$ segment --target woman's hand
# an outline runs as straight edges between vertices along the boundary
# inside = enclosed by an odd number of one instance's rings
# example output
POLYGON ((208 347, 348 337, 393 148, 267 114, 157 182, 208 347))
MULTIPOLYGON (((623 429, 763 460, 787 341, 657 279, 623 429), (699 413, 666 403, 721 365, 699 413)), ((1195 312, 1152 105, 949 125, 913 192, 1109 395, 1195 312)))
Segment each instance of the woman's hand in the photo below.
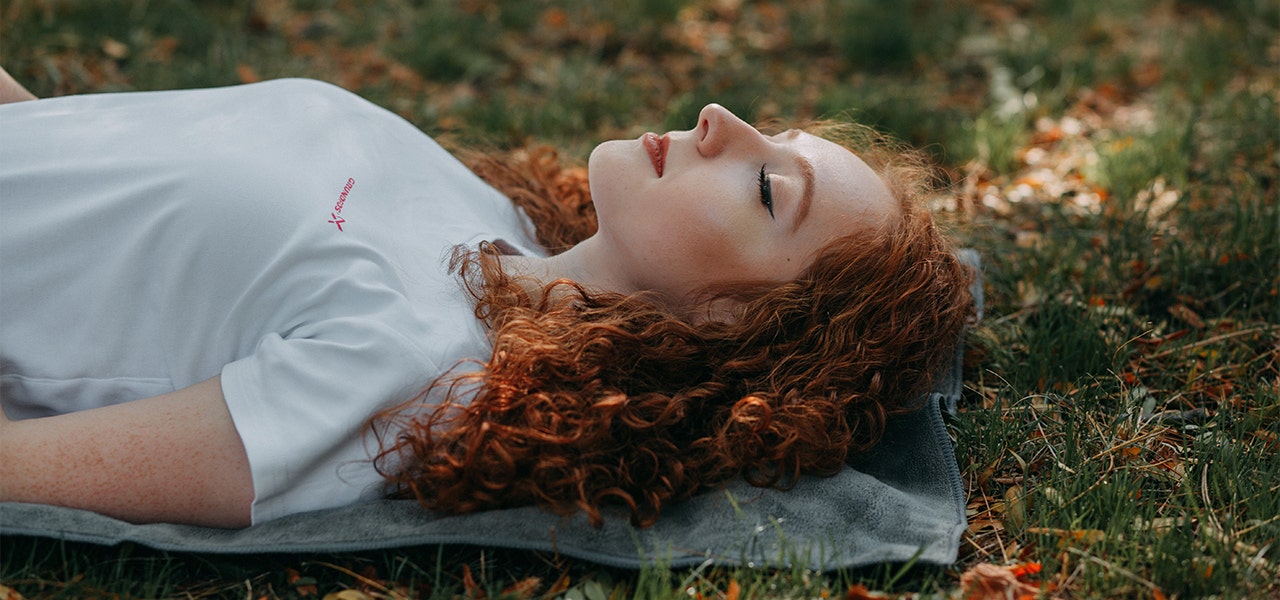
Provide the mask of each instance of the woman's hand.
POLYGON ((231 528, 249 526, 254 493, 248 460, 222 394, 218 376, 168 394, 100 408, 49 417, 2 422, 0 433, 0 500, 58 505, 89 510, 132 522, 169 522, 231 528))
POLYGON ((11 77, 3 67, 0 67, 0 104, 32 100, 38 99, 34 95, 23 86, 11 77))

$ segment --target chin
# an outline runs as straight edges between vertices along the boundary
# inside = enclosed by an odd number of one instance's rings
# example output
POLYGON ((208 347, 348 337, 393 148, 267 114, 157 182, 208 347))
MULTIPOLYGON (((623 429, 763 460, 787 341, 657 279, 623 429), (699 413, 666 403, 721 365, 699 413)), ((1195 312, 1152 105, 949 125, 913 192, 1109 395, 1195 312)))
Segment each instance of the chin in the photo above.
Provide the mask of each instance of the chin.
POLYGON ((608 203, 608 198, 619 188, 625 188, 632 183, 623 179, 626 174, 634 173, 641 165, 637 165, 637 158, 646 158, 637 151, 633 142, 629 144, 627 140, 614 140, 599 144, 594 148, 589 157, 587 166, 589 187, 594 202, 599 205, 601 199, 608 203))
POLYGON ((588 168, 593 170, 596 163, 605 163, 622 162, 629 154, 636 153, 643 159, 643 149, 637 149, 635 140, 610 140, 598 144, 592 151, 588 160, 588 168))

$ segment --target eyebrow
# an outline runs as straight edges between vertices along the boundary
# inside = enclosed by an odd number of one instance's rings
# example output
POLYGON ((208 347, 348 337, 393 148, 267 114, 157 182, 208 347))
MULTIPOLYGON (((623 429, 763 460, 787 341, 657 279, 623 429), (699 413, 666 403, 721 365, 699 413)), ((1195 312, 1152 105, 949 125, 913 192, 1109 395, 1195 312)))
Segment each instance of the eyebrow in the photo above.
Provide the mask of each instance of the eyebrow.
POLYGON ((802 194, 797 209, 793 225, 793 232, 797 231, 807 216, 811 206, 814 192, 815 182, 815 174, 813 166, 804 156, 797 155, 796 160, 801 176, 803 183, 802 194))

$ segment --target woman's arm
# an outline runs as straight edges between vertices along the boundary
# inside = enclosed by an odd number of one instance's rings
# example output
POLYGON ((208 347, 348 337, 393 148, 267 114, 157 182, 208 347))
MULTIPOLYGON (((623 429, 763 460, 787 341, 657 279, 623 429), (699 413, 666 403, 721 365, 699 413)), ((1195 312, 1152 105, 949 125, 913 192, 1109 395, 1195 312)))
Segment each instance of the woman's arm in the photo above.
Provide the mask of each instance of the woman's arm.
POLYGON ((38 99, 34 95, 23 86, 11 77, 3 67, 0 67, 0 104, 38 99))
POLYGON ((51 504, 90 510, 132 522, 170 522, 232 528, 250 526, 253 488, 247 457, 223 397, 218 376, 168 394, 111 406, 44 418, 16 421, 0 420, 0 500, 51 504))

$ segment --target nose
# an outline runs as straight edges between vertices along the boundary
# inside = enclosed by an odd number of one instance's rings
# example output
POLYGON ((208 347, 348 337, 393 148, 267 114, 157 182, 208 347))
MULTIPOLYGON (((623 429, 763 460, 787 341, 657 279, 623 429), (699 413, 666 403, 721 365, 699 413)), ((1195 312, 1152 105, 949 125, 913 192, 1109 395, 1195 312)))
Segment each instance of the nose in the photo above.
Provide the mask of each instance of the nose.
POLYGON ((705 157, 713 157, 736 145, 765 140, 764 136, 753 127, 722 106, 713 103, 705 106, 700 112, 695 136, 698 141, 697 146, 699 153, 705 157))

